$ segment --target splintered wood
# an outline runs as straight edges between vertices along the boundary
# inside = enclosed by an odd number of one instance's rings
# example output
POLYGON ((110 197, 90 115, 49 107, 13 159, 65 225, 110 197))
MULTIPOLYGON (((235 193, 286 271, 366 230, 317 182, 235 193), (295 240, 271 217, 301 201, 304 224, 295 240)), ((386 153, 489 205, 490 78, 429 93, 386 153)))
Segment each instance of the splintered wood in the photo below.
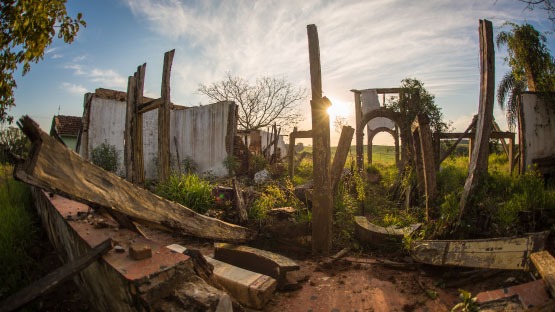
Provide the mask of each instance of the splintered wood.
POLYGON ((41 130, 38 125, 29 116, 25 116, 17 123, 30 140, 32 144, 28 159, 17 164, 14 170, 14 176, 19 180, 40 188, 95 207, 102 207, 122 213, 137 221, 167 229, 183 234, 224 241, 233 241, 237 242, 246 241, 254 238, 255 234, 246 228, 225 222, 199 214, 184 206, 159 197, 144 189, 135 186, 129 182, 86 161, 41 130))

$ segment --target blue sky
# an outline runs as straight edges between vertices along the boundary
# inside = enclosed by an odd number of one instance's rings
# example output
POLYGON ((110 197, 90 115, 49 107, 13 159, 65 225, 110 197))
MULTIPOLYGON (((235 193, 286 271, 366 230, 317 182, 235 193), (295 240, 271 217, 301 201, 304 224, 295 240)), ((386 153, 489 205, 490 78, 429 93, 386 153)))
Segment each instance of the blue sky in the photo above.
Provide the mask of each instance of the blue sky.
MULTIPOLYGON (((463 131, 477 111, 479 92, 478 19, 490 19, 493 23, 495 36, 504 22, 529 23, 541 31, 552 31, 553 27, 542 10, 529 11, 517 0, 433 0, 419 1, 397 0, 349 1, 287 0, 271 1, 112 0, 69 0, 67 6, 71 15, 82 12, 87 23, 71 46, 56 39, 40 63, 34 64, 26 76, 17 75, 16 106, 10 111, 15 118, 27 113, 48 130, 53 114, 82 116, 84 94, 100 87, 125 91, 127 79, 141 63, 147 62, 145 95, 159 98, 163 52, 176 48, 172 70, 171 83, 172 102, 188 106, 210 103, 196 91, 199 85, 219 81, 227 72, 253 80, 261 76, 283 77, 293 84, 309 89, 310 85, 306 24, 317 24, 319 34, 324 94, 339 106, 343 105, 346 116, 354 127, 352 89, 398 87, 402 78, 411 77, 423 81, 428 91, 436 96, 436 102, 456 130, 463 131)), ((503 62, 506 52, 504 47, 496 50, 496 82, 510 69, 503 62)), ((305 118, 298 127, 302 129, 310 129, 310 107, 308 100, 300 105, 305 118)), ((502 128, 506 128, 504 113, 496 107, 495 116, 502 128)), ((376 136, 375 145, 392 142, 388 134, 376 136)), ((547 34, 548 44, 553 53, 555 46, 554 35, 547 34)), ((339 135, 332 130, 332 144, 339 135)))

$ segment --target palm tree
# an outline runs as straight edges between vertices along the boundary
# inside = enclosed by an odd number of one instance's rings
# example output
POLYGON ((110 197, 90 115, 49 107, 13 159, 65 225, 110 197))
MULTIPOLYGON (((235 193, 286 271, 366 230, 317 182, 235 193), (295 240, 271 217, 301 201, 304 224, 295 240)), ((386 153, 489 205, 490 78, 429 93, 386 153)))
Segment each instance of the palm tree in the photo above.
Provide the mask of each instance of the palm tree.
POLYGON ((503 45, 507 45, 508 55, 505 60, 511 67, 511 71, 506 74, 500 82, 497 91, 497 98, 500 108, 506 110, 507 117, 507 121, 511 130, 514 128, 518 114, 519 104, 517 96, 528 89, 530 91, 545 92, 555 90, 555 66, 551 55, 546 45, 546 38, 533 27, 529 24, 519 25, 509 22, 505 24, 511 27, 511 31, 503 31, 498 34, 496 41, 498 48, 503 45))
POLYGON ((507 121, 510 131, 514 131, 516 124, 518 113, 519 104, 518 95, 526 90, 527 84, 526 79, 516 79, 512 72, 507 72, 503 77, 498 86, 497 93, 497 99, 499 107, 503 110, 506 110, 507 121))

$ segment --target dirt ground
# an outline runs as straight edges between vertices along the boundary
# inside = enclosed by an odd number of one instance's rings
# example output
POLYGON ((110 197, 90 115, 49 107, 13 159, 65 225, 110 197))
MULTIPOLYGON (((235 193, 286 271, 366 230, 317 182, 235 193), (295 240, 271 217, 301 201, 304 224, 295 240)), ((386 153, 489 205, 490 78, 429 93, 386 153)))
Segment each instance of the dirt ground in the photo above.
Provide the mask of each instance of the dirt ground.
MULTIPOLYGON (((269 312, 350 311, 448 311, 459 301, 457 288, 461 288, 475 294, 481 291, 496 289, 522 283, 531 279, 528 273, 512 271, 490 271, 454 268, 441 268, 411 263, 410 258, 398 252, 384 253, 379 251, 362 253, 351 252, 330 266, 321 266, 321 259, 312 257, 307 249, 289 244, 272 242, 271 244, 263 244, 266 248, 296 260, 302 269, 294 275, 301 287, 297 290, 277 292, 264 310, 269 312), (385 263, 392 260, 396 263, 385 263)), ((87 311, 92 310, 89 304, 82 298, 73 281, 68 281, 54 291, 36 300, 29 306, 31 310, 44 311, 87 311)), ((178 243, 189 248, 199 249, 203 254, 213 255, 213 243, 197 239, 173 236, 153 231, 147 231, 150 239, 166 244, 178 243)), ((52 247, 46 241, 42 252, 45 273, 49 272, 61 264, 52 247)))

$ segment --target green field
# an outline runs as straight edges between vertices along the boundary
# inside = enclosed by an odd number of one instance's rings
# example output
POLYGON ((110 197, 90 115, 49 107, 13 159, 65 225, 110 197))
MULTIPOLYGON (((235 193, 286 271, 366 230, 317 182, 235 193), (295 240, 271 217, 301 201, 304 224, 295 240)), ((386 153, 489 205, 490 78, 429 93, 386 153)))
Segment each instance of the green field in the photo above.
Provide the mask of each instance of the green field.
MULTIPOLYGON (((393 146, 377 145, 373 145, 372 156, 373 162, 386 164, 393 163, 395 159, 395 147, 393 146)), ((346 163, 349 164, 352 156, 354 162, 354 160, 356 153, 356 146, 351 144, 350 153, 346 163)), ((303 152, 312 153, 312 146, 304 146, 303 152)), ((335 146, 331 146, 332 160, 334 156, 337 148, 336 146, 335 146)), ((364 145, 363 149, 365 157, 365 164, 367 161, 366 155, 367 149, 367 145, 364 145)))

